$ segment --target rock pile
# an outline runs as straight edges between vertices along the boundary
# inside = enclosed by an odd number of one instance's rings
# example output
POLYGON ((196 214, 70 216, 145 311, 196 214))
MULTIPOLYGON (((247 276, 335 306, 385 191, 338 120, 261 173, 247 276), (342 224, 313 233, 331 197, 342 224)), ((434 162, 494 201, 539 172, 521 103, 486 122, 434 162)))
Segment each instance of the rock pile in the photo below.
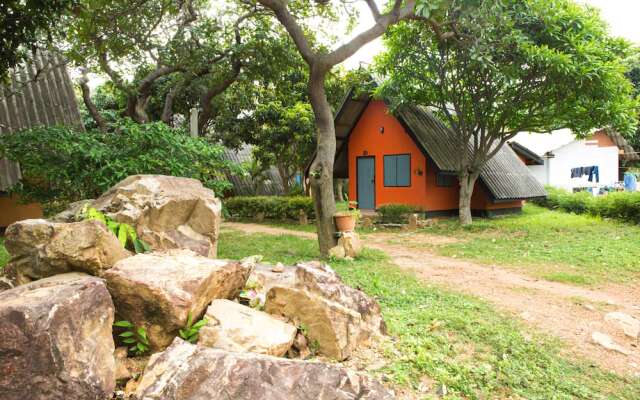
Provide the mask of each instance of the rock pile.
POLYGON ((356 347, 385 332, 379 304, 360 291, 347 286, 330 267, 319 262, 277 267, 214 259, 220 218, 220 202, 196 180, 159 176, 134 176, 124 180, 91 204, 115 220, 133 225, 140 237, 152 246, 153 252, 134 255, 127 251, 103 223, 94 220, 76 221, 82 202, 56 217, 57 222, 30 219, 8 227, 6 245, 12 257, 8 269, 13 287, 0 293, 0 397, 8 399, 104 399, 112 397, 116 382, 137 376, 124 348, 115 349, 113 321, 128 320, 135 331, 143 331, 153 354, 141 380, 129 380, 126 390, 137 393, 137 399, 353 399, 386 399, 392 397, 378 382, 327 364, 282 358, 289 356, 303 359, 310 355, 310 346, 325 356, 344 361, 356 347), (247 281, 258 282, 261 302, 251 304, 264 307, 264 312, 239 303, 239 293, 247 290, 247 281), (176 338, 187 330, 188 321, 199 321, 204 315, 203 328, 188 337, 195 345, 176 338))

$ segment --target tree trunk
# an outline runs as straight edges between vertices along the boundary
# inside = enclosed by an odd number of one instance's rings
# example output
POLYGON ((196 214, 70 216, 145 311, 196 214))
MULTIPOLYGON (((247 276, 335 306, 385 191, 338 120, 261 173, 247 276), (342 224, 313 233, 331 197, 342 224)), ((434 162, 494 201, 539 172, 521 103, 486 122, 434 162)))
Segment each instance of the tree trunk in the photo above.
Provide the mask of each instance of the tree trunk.
POLYGON ((476 181, 478 177, 477 173, 464 172, 459 177, 460 192, 459 193, 459 220, 462 225, 469 225, 472 223, 471 204, 471 199, 476 181))
POLYGON ((286 166, 278 163, 277 167, 279 175, 282 181, 283 189, 285 195, 291 194, 290 193, 291 189, 290 185, 291 175, 289 174, 286 166))
POLYGON ((170 88, 166 95, 162 113, 161 120, 167 125, 172 126, 173 112, 173 106, 175 97, 177 93, 177 89, 173 88, 170 88))
POLYGON ((83 101, 88 111, 92 118, 96 123, 100 131, 105 132, 107 131, 107 127, 106 123, 104 119, 99 112, 97 108, 93 102, 91 98, 90 88, 89 87, 86 80, 81 80, 80 85, 81 88, 83 101))
POLYGON ((335 229, 333 216, 336 210, 333 183, 333 168, 336 146, 335 132, 332 111, 325 92, 324 81, 328 68, 324 66, 311 66, 309 88, 311 102, 315 117, 317 132, 317 153, 310 169, 310 182, 313 196, 320 251, 321 256, 328 257, 330 249, 336 245, 335 229))
POLYGON ((336 198, 338 202, 345 202, 343 190, 344 186, 344 179, 336 179, 336 198))

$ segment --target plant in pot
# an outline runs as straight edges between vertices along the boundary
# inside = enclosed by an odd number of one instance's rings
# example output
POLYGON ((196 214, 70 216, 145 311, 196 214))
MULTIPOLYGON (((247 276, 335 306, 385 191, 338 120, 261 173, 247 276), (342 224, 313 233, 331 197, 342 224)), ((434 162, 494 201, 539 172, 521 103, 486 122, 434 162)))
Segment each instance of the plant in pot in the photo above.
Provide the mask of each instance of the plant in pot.
POLYGON ((356 223, 360 217, 360 212, 356 209, 357 210, 342 211, 334 214, 334 218, 336 226, 336 230, 339 232, 350 232, 355 230, 356 223))

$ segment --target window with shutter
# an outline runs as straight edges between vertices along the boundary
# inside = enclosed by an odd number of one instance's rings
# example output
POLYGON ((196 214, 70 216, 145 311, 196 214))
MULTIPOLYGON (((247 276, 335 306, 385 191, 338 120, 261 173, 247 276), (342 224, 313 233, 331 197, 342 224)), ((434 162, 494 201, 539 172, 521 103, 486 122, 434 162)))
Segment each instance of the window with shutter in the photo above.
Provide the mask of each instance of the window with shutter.
POLYGON ((399 155, 384 155, 384 187, 409 187, 411 184, 411 162, 409 154, 403 154, 399 155))

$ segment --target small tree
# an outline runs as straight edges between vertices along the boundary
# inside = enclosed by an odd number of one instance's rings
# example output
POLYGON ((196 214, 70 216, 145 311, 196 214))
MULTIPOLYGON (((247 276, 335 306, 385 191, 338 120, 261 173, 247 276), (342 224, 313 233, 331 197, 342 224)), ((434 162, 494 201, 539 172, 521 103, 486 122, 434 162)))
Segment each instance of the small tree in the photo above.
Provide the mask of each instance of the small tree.
POLYGON ((460 189, 459 204, 461 224, 472 223, 470 204, 473 188, 483 167, 507 141, 521 131, 546 132, 568 127, 578 136, 587 136, 593 128, 612 126, 623 132, 633 132, 637 104, 632 95, 632 87, 625 77, 621 59, 629 50, 629 45, 622 40, 609 37, 606 26, 595 10, 577 5, 569 0, 502 0, 450 1, 439 24, 433 21, 411 21, 396 25, 389 31, 385 41, 388 50, 378 61, 379 71, 388 78, 380 88, 380 93, 392 100, 392 107, 413 103, 429 107, 442 117, 455 134, 454 140, 458 150, 457 173, 460 189))

